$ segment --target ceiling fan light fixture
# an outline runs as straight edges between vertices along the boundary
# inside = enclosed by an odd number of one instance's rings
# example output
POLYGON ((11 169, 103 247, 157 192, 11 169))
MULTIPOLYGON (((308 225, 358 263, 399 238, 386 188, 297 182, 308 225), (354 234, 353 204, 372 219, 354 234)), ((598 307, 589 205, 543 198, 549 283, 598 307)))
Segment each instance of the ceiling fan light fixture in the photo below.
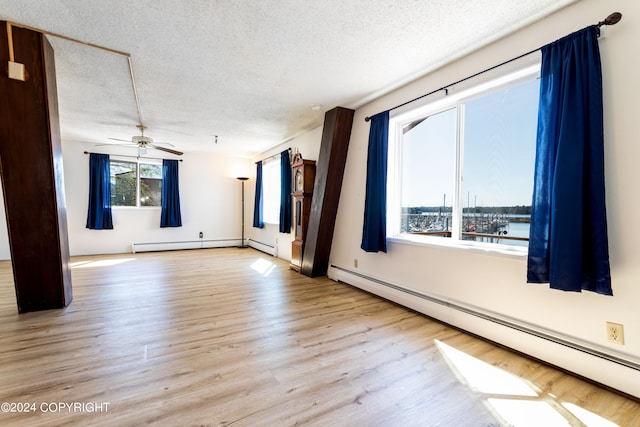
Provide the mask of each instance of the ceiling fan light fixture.
POLYGON ((132 138, 132 142, 138 144, 146 144, 153 143, 153 139, 149 137, 145 136, 133 136, 132 138))
POLYGON ((146 147, 138 147, 138 156, 142 156, 147 154, 147 150, 146 147))

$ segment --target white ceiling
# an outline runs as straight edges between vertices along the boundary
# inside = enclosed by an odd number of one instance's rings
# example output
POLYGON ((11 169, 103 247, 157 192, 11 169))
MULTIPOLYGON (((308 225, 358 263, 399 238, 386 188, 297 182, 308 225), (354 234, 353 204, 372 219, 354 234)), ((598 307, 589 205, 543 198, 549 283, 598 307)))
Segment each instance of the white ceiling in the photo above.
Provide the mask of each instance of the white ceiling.
MULTIPOLYGON (((210 151, 233 155, 251 156, 322 124, 324 112, 338 105, 353 108, 578 0, 120 0, 0 0, 0 18, 131 54, 143 121, 149 128, 146 134, 158 141, 170 141, 181 151, 210 151), (317 112, 309 107, 317 104, 322 106, 317 112)), ((62 139, 70 141, 109 142, 108 137, 128 139, 137 133, 138 120, 127 60, 122 56, 50 36, 55 51, 62 139)))

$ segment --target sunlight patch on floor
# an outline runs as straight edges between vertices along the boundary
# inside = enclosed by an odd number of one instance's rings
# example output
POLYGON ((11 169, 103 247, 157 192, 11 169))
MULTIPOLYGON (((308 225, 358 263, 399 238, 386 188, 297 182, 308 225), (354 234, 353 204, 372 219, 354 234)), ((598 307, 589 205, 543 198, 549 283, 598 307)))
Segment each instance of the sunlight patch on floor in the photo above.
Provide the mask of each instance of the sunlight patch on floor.
POLYGON ((560 427, 565 426, 570 427, 571 423, 563 415, 558 412, 548 403, 544 401, 521 400, 489 398, 488 401, 492 408, 510 425, 518 427, 532 427, 549 426, 560 427))
POLYGON ((514 396, 529 396, 534 397, 539 395, 528 383, 516 376, 482 361, 437 340, 435 340, 436 345, 443 354, 448 362, 469 386, 472 390, 488 394, 514 396))
POLYGON ((568 426, 575 425, 578 421, 589 427, 619 427, 618 425, 602 417, 572 403, 560 402, 552 394, 544 394, 534 385, 511 373, 476 358, 438 340, 433 340, 452 371, 458 378, 461 383, 466 384, 472 391, 487 395, 486 403, 490 410, 510 426, 518 427, 559 426, 568 426))
POLYGON ((81 261, 73 262, 69 264, 71 268, 83 268, 104 267, 111 266, 121 264, 135 260, 135 258, 120 258, 118 259, 110 259, 91 261, 81 261))
POLYGON ((253 263, 250 267, 254 270, 266 277, 271 274, 271 272, 275 269, 276 265, 273 263, 263 258, 260 258, 253 263))
POLYGON ((582 422, 586 425, 590 427, 619 427, 619 425, 608 420, 594 413, 587 410, 576 405, 571 403, 566 402, 561 404, 582 422))

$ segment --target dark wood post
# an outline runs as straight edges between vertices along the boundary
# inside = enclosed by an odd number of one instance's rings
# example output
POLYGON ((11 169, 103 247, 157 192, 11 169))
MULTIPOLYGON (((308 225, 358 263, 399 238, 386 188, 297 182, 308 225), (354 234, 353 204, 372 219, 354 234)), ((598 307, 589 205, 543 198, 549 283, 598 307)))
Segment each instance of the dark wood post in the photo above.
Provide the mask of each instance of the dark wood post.
POLYGON ((309 222, 303 255, 301 273, 311 277, 325 275, 327 271, 340 194, 354 114, 354 110, 337 107, 327 112, 326 111, 319 157, 316 166, 316 174, 309 222))
POLYGON ((54 57, 53 48, 41 33, 12 26, 12 45, 15 57, 14 62, 24 64, 26 81, 10 79, 7 70, 9 59, 9 40, 6 22, 0 21, 0 136, 0 165, 18 309, 19 313, 65 307, 72 301, 72 294, 63 175, 54 57))

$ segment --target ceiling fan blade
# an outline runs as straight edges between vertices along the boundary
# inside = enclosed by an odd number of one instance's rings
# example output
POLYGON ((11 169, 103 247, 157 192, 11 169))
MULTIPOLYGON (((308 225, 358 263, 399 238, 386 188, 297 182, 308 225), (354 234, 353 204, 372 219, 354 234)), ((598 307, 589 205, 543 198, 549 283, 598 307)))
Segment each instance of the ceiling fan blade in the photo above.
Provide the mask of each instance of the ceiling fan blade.
POLYGON ((176 146, 172 144, 167 142, 162 142, 154 141, 153 144, 155 145, 159 145, 171 147, 175 147, 176 146))
POLYGON ((153 145, 149 145, 153 148, 158 150, 167 152, 172 154, 179 155, 179 156, 184 154, 182 152, 168 148, 153 145))
POLYGON ((131 143, 133 142, 131 140, 127 140, 115 138, 107 138, 111 140, 126 142, 131 143))
POLYGON ((124 141, 128 143, 96 143, 95 146, 131 146, 136 147, 139 145, 135 144, 134 144, 128 141, 124 141))

